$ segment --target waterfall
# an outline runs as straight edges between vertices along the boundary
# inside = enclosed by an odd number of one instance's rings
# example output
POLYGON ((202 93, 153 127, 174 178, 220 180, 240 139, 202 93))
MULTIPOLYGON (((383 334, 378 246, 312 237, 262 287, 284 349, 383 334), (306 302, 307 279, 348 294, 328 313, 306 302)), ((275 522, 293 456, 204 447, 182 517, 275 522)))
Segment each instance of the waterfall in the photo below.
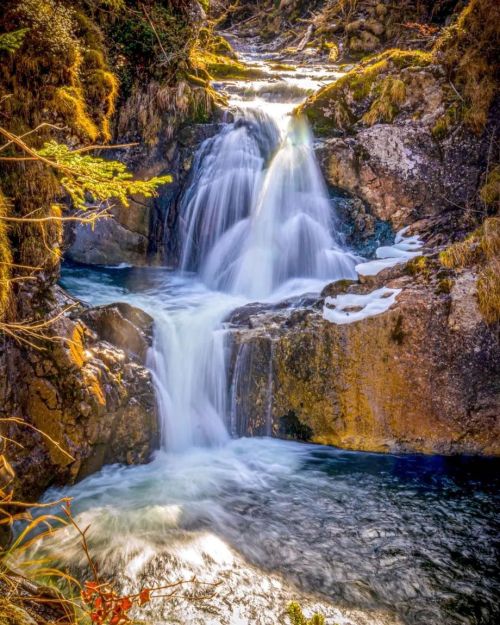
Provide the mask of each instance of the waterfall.
POLYGON ((222 135, 203 147, 201 157, 197 164, 198 172, 181 211, 182 232, 182 269, 195 268, 210 288, 255 299, 267 298, 281 285, 294 278, 343 279, 356 277, 354 258, 341 248, 337 232, 337 223, 314 152, 312 136, 306 121, 301 118, 292 118, 287 131, 268 167, 264 169, 278 132, 278 125, 262 115, 259 120, 252 111, 242 111, 236 122, 223 131, 222 135))
POLYGON ((182 240, 181 269, 197 271, 202 269, 210 251, 220 240, 221 236, 233 226, 245 220, 251 212, 260 183, 264 166, 279 144, 279 132, 275 123, 268 115, 256 109, 239 118, 233 123, 226 125, 218 135, 204 142, 195 158, 194 167, 194 180, 183 199, 180 210, 180 219, 183 229, 181 236, 182 240))
MULTIPOLYGON (((154 345, 150 351, 149 364, 153 372, 162 424, 162 447, 170 451, 180 451, 199 445, 212 446, 224 444, 229 437, 225 424, 234 407, 228 393, 225 332, 222 322, 231 310, 250 301, 290 297, 298 281, 301 292, 317 289, 319 279, 325 282, 345 278, 355 278, 356 259, 342 248, 337 231, 337 222, 313 149, 313 138, 305 120, 292 118, 286 130, 282 120, 274 118, 259 108, 238 111, 233 122, 225 124, 218 135, 204 142, 196 155, 191 184, 184 196, 180 209, 181 273, 178 279, 191 285, 189 296, 184 303, 182 295, 168 311, 155 311, 156 325, 154 345)), ((272 394, 270 390, 265 405, 263 433, 271 434, 272 394)), ((244 361, 236 363, 237 388, 244 382, 247 366, 244 361)), ((268 386, 272 389, 272 364, 270 360, 268 386)))

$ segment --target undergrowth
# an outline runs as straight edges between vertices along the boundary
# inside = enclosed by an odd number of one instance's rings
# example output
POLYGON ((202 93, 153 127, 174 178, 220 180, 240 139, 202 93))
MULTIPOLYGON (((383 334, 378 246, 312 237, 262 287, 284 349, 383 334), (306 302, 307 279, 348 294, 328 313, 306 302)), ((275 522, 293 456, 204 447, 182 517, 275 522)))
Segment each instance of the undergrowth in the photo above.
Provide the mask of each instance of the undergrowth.
POLYGON ((301 607, 297 602, 293 602, 289 604, 287 612, 290 620, 291 625, 325 625, 325 617, 319 613, 315 613, 311 618, 306 618, 301 607))

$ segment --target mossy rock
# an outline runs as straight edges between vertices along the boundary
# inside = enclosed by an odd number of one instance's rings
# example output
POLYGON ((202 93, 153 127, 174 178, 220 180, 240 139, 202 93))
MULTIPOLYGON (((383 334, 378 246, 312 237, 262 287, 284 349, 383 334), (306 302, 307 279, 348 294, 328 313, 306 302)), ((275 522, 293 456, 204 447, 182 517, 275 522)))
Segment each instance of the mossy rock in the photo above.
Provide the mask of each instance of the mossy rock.
POLYGON ((399 107, 404 101, 406 94, 406 86, 399 76, 399 70, 409 67, 425 67, 433 62, 433 55, 427 52, 392 49, 366 59, 335 82, 324 87, 306 101, 298 110, 298 114, 305 114, 318 135, 328 135, 340 131, 348 131, 364 117, 363 121, 370 125, 379 121, 392 122, 399 111, 399 107))

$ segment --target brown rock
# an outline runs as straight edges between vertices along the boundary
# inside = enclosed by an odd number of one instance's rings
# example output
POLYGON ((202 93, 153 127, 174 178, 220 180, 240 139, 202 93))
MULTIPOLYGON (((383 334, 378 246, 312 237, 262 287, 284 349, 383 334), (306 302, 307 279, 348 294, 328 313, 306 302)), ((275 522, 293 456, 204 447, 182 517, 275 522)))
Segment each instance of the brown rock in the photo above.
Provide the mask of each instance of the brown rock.
POLYGON ((145 312, 126 303, 117 303, 115 304, 91 308, 80 314, 80 319, 97 334, 100 339, 107 341, 125 351, 132 357, 144 363, 147 351, 152 339, 153 319, 145 312))
POLYGON ((15 424, 2 424, 2 433, 21 444, 23 448, 8 444, 7 454, 17 475, 16 497, 34 500, 52 483, 70 483, 99 469, 106 463, 120 462, 131 464, 146 462, 157 445, 158 431, 156 402, 150 373, 142 364, 151 339, 152 321, 149 315, 127 304, 118 304, 83 311, 77 318, 61 317, 49 329, 53 340, 46 343, 42 352, 10 342, 0 356, 0 416, 15 416, 29 423, 57 443, 55 444, 32 429, 15 424))
POLYGON ((336 325, 323 320, 321 310, 308 310, 301 316, 294 313, 294 322, 289 322, 290 311, 257 314, 249 326, 234 330, 232 367, 236 407, 236 431, 242 435, 270 432, 277 436, 283 435, 283 420, 294 424, 293 432, 310 432, 309 438, 316 442, 369 451, 403 451, 433 453, 470 453, 499 454, 499 348, 497 339, 476 311, 467 307, 457 308, 450 314, 450 295, 436 295, 434 287, 421 284, 409 286, 405 277, 390 283, 405 287, 393 307, 388 312, 352 324, 336 325), (245 386, 244 380, 251 380, 252 387, 245 386))

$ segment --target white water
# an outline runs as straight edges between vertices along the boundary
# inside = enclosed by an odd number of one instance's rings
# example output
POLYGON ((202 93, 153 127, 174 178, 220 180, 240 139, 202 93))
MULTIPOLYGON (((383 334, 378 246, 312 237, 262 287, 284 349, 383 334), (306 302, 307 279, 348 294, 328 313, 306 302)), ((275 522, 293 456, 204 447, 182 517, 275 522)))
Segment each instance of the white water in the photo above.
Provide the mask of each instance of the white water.
POLYGON ((258 109, 236 110, 236 121, 223 130, 220 136, 206 142, 197 164, 196 178, 181 209, 182 237, 183 241, 182 268, 198 271, 206 284, 214 289, 258 300, 270 297, 276 289, 294 278, 313 278, 331 281, 344 278, 356 279, 355 258, 340 247, 337 234, 337 223, 313 149, 312 136, 305 120, 291 117, 282 137, 278 128, 286 126, 281 118, 274 119, 258 109))
POLYGON ((218 135, 204 142, 195 159, 193 179, 180 208, 181 270, 193 273, 207 287, 200 296, 173 312, 159 314, 155 310, 156 334, 150 365, 154 373, 161 415, 163 448, 177 451, 186 449, 194 444, 219 445, 227 441, 228 404, 223 319, 232 309, 252 301, 274 301, 307 292, 317 292, 328 282, 345 278, 356 278, 355 265, 358 259, 342 248, 337 231, 338 222, 314 153, 313 138, 306 121, 290 115, 295 103, 291 101, 269 109, 266 102, 259 98, 249 101, 234 99, 233 121, 226 124, 218 135))

